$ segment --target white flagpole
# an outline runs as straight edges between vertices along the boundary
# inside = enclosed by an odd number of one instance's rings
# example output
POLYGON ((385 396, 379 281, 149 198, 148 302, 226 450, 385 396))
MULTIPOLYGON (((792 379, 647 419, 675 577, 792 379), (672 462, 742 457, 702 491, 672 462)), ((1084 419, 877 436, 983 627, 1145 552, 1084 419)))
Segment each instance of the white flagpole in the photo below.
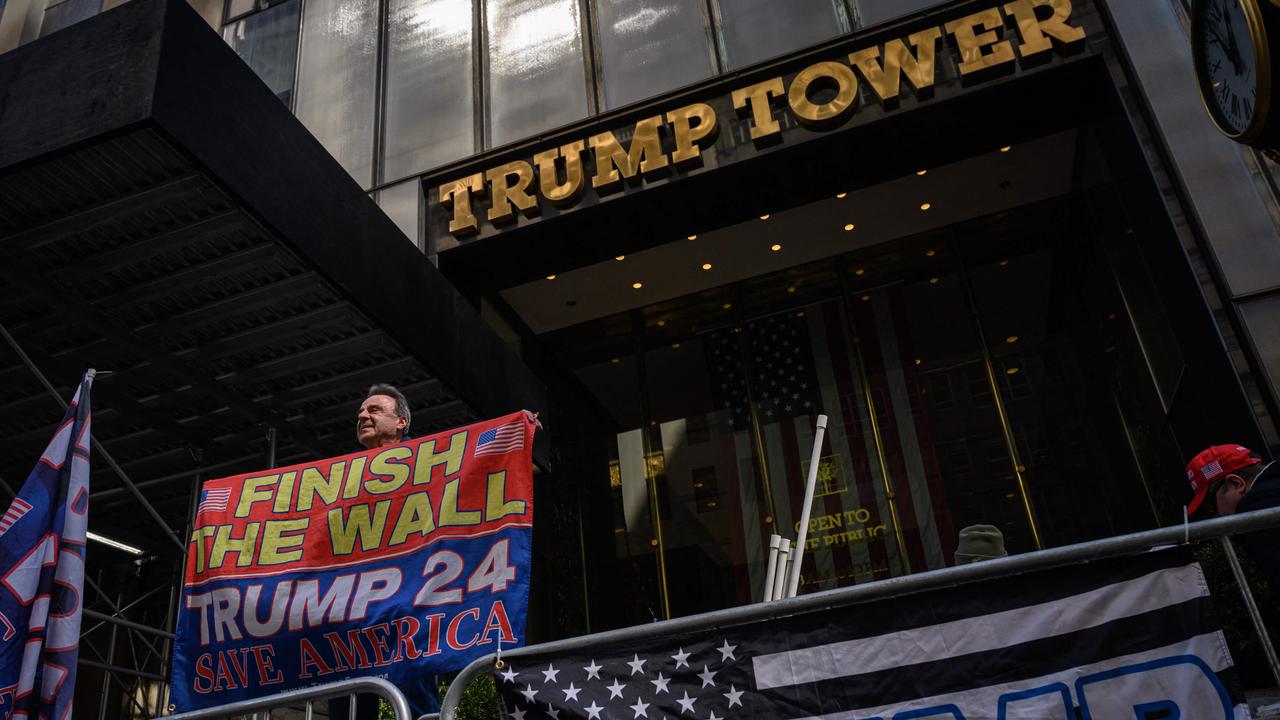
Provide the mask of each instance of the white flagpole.
POLYGON ((767 562, 766 576, 764 584, 763 601, 767 602, 774 599, 774 588, 776 573, 776 565, 779 551, 779 547, 782 537, 776 534, 771 534, 769 542, 769 550, 767 562))
POLYGON ((790 540, 786 538, 782 538, 778 553, 773 592, 773 599, 782 599, 785 597, 788 562, 788 558, 790 554, 790 540))
POLYGON ((793 597, 797 595, 800 576, 801 564, 807 538, 807 534, 816 483, 816 478, 820 462, 821 450, 828 419, 827 415, 819 414, 817 420, 814 441, 806 482, 806 486, 797 538, 793 555, 790 561, 790 570, 784 597, 793 597))

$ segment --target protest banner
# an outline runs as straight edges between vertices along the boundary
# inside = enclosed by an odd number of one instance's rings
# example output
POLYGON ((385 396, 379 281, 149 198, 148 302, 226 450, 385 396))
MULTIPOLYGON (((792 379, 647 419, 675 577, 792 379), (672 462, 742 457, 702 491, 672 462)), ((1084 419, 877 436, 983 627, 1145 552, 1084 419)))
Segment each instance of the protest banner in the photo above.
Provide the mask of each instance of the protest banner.
POLYGON ((400 685, 462 666, 480 655, 523 643, 528 595, 532 531, 532 439, 538 423, 531 413, 519 413, 375 450, 205 482, 202 489, 188 552, 172 673, 172 702, 180 711, 209 707, 314 684, 364 676, 380 676, 400 685))

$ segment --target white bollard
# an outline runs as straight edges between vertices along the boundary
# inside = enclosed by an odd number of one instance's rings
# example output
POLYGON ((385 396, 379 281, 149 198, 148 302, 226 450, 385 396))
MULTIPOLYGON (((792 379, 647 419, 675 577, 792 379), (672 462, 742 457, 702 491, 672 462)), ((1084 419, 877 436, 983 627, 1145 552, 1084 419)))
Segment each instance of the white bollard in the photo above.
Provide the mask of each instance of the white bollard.
POLYGON ((771 534, 769 542, 769 548, 766 571, 766 576, 764 584, 762 601, 766 602, 774 599, 774 588, 776 573, 776 566, 780 545, 782 538, 776 534, 771 534))
POLYGON ((785 597, 787 573, 791 544, 789 539, 783 537, 778 551, 777 566, 775 573, 773 595, 773 599, 782 599, 785 597))
POLYGON ((806 486, 795 550, 791 559, 785 597, 796 597, 798 590, 802 560, 807 539, 807 534, 816 483, 816 479, 821 457, 821 450, 828 419, 826 415, 820 414, 817 419, 814 441, 806 482, 806 486))

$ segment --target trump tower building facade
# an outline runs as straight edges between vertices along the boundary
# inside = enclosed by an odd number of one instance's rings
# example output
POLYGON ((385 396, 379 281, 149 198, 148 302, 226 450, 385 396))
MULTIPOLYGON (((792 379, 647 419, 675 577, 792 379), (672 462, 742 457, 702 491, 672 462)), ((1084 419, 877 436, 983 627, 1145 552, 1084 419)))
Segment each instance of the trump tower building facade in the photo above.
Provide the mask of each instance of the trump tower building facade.
MULTIPOLYGON (((1280 169, 1214 131, 1194 87, 1185 2, 1157 0, 192 0, 197 13, 258 77, 240 110, 233 87, 205 133, 226 122, 240 133, 209 150, 259 168, 294 162, 274 128, 299 122, 328 153, 322 181, 363 214, 370 198, 401 232, 374 252, 353 232, 293 243, 336 278, 356 259, 374 278, 351 291, 370 328, 403 338, 347 388, 346 403, 375 377, 409 386, 436 428, 535 404, 548 428, 536 453, 538 494, 531 640, 580 634, 760 601, 770 534, 795 538, 816 415, 828 416, 800 592, 841 587, 951 566, 961 527, 997 525, 1011 554, 1179 523, 1186 498, 1184 461, 1206 444, 1233 441, 1274 453, 1280 369, 1280 169), (420 341, 403 292, 451 329, 420 341), (263 85, 277 101, 257 116, 263 85), (418 356, 437 381, 414 375, 418 356)), ((113 0, 6 0, 0 18, 0 48, 12 57, 93 25, 108 34, 113 0)), ((259 213, 298 195, 294 213, 307 214, 308 174, 300 171, 259 213)), ((309 353, 349 339, 337 336, 280 356, 281 370, 305 372, 309 353)), ((200 57, 160 57, 176 64, 199 86, 200 57)), ((298 413, 333 413, 336 427, 353 408, 309 405, 298 413)), ((252 468, 260 454, 216 471, 252 468)))

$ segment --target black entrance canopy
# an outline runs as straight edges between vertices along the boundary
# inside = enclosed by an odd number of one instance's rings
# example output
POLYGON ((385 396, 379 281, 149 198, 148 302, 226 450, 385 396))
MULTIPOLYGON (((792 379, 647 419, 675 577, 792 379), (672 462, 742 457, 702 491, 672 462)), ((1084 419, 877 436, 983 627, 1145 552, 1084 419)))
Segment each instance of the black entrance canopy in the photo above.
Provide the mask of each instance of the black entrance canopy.
POLYGON ((178 556, 194 476, 216 477, 265 467, 273 429, 278 465, 353 452, 355 410, 371 382, 391 382, 405 391, 411 401, 415 436, 524 408, 542 410, 547 402, 542 384, 231 49, 182 0, 138 0, 0 56, 0 322, 13 340, 0 343, 0 479, 16 491, 49 439, 61 410, 13 345, 20 347, 63 397, 69 397, 84 368, 113 371, 93 386, 94 434, 123 472, 112 470, 100 452, 94 456, 90 529, 159 554, 178 556), (142 502, 123 484, 122 473, 141 490, 142 502))

